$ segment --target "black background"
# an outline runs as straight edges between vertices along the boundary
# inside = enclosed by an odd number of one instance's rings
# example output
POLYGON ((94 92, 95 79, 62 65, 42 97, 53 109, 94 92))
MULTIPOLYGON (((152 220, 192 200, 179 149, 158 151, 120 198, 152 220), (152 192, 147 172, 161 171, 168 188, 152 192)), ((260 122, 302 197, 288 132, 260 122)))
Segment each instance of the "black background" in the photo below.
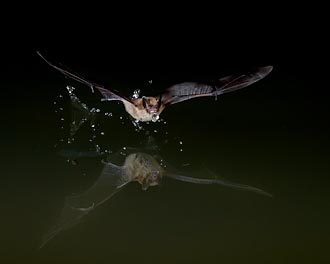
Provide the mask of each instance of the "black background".
MULTIPOLYGON (((289 10, 284 7, 277 9, 270 2, 265 9, 251 13, 246 10, 244 17, 234 8, 220 8, 212 12, 200 10, 191 13, 187 7, 175 13, 169 12, 160 17, 159 8, 148 15, 140 13, 131 6, 115 19, 116 9, 107 9, 107 16, 93 12, 81 13, 77 10, 65 13, 48 14, 51 4, 41 16, 33 17, 32 13, 15 24, 14 20, 19 14, 6 21, 6 32, 2 34, 1 65, 1 107, 3 176, 4 214, 6 222, 11 224, 11 215, 18 215, 16 210, 21 210, 24 198, 15 192, 17 181, 28 182, 24 175, 16 176, 25 168, 29 172, 40 166, 43 150, 49 150, 57 124, 53 123, 54 113, 49 106, 59 91, 45 88, 49 82, 53 86, 63 86, 65 82, 61 75, 49 67, 36 54, 37 50, 53 61, 62 63, 82 75, 95 82, 111 86, 115 82, 125 82, 126 86, 123 92, 131 94, 130 83, 143 87, 148 80, 170 85, 180 81, 213 79, 257 66, 273 65, 274 69, 269 77, 270 89, 261 92, 253 91, 241 100, 254 102, 255 98, 266 98, 270 104, 258 104, 251 112, 263 112, 262 121, 259 126, 258 120, 245 130, 252 134, 279 130, 284 139, 288 141, 288 146, 279 155, 286 163, 305 161, 301 169, 307 168, 312 172, 318 169, 323 173, 306 175, 301 184, 307 191, 310 183, 314 189, 313 194, 315 205, 320 200, 324 206, 328 197, 326 187, 329 165, 329 137, 330 127, 329 116, 328 53, 322 14, 302 11, 298 6, 289 10), (34 149, 38 149, 40 160, 35 160, 35 164, 27 164, 23 161, 34 149), (290 155, 299 153, 303 156, 301 160, 290 155), (11 200, 13 192, 18 198, 11 200), (161 19, 161 23, 156 23, 156 17, 161 19), (318 18, 312 20, 312 14, 318 18)), ((312 216, 317 215, 314 222, 310 219, 308 230, 321 219, 318 210, 325 211, 323 207, 302 205, 294 197, 289 204, 295 208, 301 206, 301 213, 308 209, 312 216)), ((224 124, 204 123, 204 136, 209 127, 215 131, 229 124, 231 128, 243 129, 233 121, 225 120, 224 124)), ((195 127, 188 114, 183 123, 186 132, 195 127)), ((8 233, 6 241, 14 240, 8 233)), ((179 126, 181 116, 179 112, 177 116, 179 126)), ((326 258, 326 254, 320 254, 320 259, 326 258)), ((33 178, 33 172, 25 175, 33 178)), ((230 95, 226 101, 230 105, 230 95)), ((66 7, 57 5, 61 10, 66 7)), ((203 122, 200 115, 197 120, 203 122)), ((329 230, 323 230, 325 235, 329 230)))

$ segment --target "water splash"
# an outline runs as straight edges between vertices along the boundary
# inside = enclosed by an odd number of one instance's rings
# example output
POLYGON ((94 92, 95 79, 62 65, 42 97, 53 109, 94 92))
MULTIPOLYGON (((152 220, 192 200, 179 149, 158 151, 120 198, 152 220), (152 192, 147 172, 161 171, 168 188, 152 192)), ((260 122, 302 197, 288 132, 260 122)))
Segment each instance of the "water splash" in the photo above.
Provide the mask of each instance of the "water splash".
POLYGON ((135 89, 137 90, 134 90, 132 97, 134 99, 135 99, 139 98, 140 94, 140 90, 139 89, 135 89))
POLYGON ((70 86, 66 86, 66 90, 67 89, 69 94, 71 95, 75 89, 74 87, 70 86))
POLYGON ((151 117, 151 119, 154 123, 155 122, 159 119, 159 115, 157 113, 153 113, 151 117))

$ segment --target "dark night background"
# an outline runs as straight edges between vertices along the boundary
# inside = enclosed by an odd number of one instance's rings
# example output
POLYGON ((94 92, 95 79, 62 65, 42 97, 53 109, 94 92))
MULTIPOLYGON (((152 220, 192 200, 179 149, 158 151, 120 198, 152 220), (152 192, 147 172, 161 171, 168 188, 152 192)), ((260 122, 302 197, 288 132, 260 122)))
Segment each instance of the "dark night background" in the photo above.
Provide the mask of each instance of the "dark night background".
MULTIPOLYGON (((3 171, 1 179, 2 233, 2 258, 20 263, 52 262, 61 263, 104 261, 118 263, 138 262, 237 263, 247 262, 262 263, 323 263, 330 258, 327 253, 329 242, 329 150, 330 115, 326 45, 316 32, 297 22, 263 30, 256 24, 245 24, 243 19, 240 27, 236 28, 211 21, 209 25, 190 24, 171 27, 152 28, 112 25, 100 32, 79 23, 65 27, 56 26, 46 31, 37 26, 29 33, 9 35, 6 47, 1 50, 2 63, 1 96, 3 109, 1 116, 3 145, 2 149, 3 171), (226 178, 260 187, 275 195, 272 199, 228 189, 191 185, 168 180, 163 186, 143 192, 134 184, 118 194, 106 205, 94 211, 84 223, 62 234, 41 251, 34 251, 40 237, 54 221, 65 195, 91 183, 96 179, 100 167, 79 164, 87 173, 87 178, 82 178, 62 159, 54 153, 54 145, 60 139, 60 122, 53 103, 58 94, 66 94, 65 86, 69 83, 62 75, 45 64, 36 54, 36 49, 53 61, 62 63, 88 79, 111 87, 115 86, 128 95, 137 87, 146 93, 153 93, 177 82, 215 79, 257 66, 274 65, 274 71, 263 80, 246 89, 222 96, 218 101, 208 98, 186 102, 167 108, 161 116, 168 122, 166 131, 184 140, 184 153, 177 152, 177 145, 170 146, 163 154, 176 165, 187 162, 195 167, 204 164, 226 178), (154 84, 147 85, 151 78, 154 84)), ((113 128, 103 122, 101 126, 108 132, 102 143, 117 147, 128 146, 141 139, 129 122, 113 128)), ((81 89, 81 96, 93 102, 93 97, 84 86, 75 85, 81 89)), ((66 107, 64 115, 68 116, 69 111, 66 107)))

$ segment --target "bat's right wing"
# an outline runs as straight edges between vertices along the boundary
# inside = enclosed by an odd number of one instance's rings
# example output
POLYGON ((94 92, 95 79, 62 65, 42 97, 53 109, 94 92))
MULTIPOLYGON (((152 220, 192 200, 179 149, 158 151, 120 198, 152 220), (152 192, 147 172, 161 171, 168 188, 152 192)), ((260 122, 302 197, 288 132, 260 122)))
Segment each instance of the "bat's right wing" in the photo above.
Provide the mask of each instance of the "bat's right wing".
POLYGON ((90 87, 94 93, 94 89, 96 89, 101 93, 104 98, 103 100, 106 101, 114 101, 112 100, 126 101, 132 103, 131 99, 122 95, 118 92, 113 89, 111 90, 106 89, 104 86, 97 84, 87 80, 84 78, 66 70, 55 65, 49 61, 38 51, 37 52, 37 53, 47 64, 60 72, 68 78, 72 79, 90 87))
POLYGON ((211 83, 186 82, 173 85, 165 90, 162 95, 162 104, 168 105, 178 103, 187 100, 200 97, 213 96, 217 96, 226 93, 241 89, 250 85, 262 79, 272 71, 273 67, 271 66, 267 66, 265 67, 260 67, 253 70, 244 74, 233 75, 221 78, 211 83))
POLYGON ((121 167, 111 163, 104 163, 106 164, 103 169, 99 178, 93 186, 86 191, 78 195, 68 196, 60 215, 55 224, 43 237, 39 248, 41 248, 58 234, 62 231, 69 229, 80 222, 83 217, 84 217, 96 208, 106 202, 122 188, 131 181, 122 169, 121 167))

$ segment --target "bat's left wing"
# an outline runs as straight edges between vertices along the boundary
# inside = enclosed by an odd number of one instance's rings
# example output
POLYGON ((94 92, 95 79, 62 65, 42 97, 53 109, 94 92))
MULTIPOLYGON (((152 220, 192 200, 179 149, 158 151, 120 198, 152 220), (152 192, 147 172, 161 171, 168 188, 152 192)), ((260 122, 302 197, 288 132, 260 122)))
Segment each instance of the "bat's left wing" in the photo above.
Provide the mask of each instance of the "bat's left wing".
POLYGON ((49 61, 38 51, 37 52, 37 53, 47 64, 60 72, 68 78, 72 79, 90 87, 93 93, 95 88, 96 89, 101 93, 104 98, 103 100, 106 101, 114 101, 112 100, 126 101, 132 103, 131 99, 120 94, 119 92, 112 89, 111 90, 107 89, 102 85, 97 84, 93 82, 89 81, 84 78, 73 73, 58 66, 57 66, 49 61))
POLYGON ((250 85, 262 79, 272 71, 273 67, 271 66, 267 66, 265 67, 260 67, 253 70, 244 74, 233 75, 221 78, 211 83, 186 82, 177 84, 172 86, 168 88, 163 92, 161 96, 163 105, 168 105, 178 103, 187 100, 200 97, 215 96, 241 89, 250 85))
POLYGON ((198 184, 214 184, 221 185, 227 187, 236 189, 241 190, 254 192, 259 194, 267 196, 272 197, 272 195, 265 191, 256 187, 238 183, 236 183, 222 179, 219 179, 215 177, 214 179, 205 179, 190 177, 170 172, 166 172, 168 173, 164 174, 168 177, 181 181, 186 182, 198 184))

